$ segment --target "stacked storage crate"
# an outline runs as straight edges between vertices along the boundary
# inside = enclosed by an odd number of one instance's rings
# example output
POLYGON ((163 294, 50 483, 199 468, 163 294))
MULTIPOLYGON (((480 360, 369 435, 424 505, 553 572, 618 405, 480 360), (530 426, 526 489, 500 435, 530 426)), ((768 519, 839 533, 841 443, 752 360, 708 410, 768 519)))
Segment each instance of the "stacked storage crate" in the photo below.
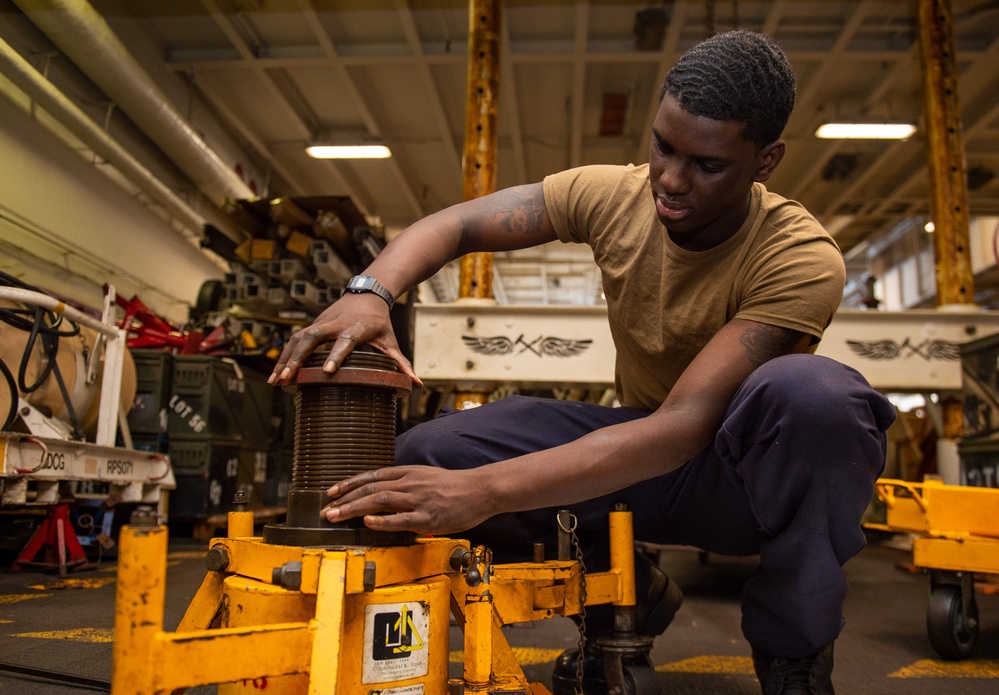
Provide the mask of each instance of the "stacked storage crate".
POLYGON ((263 375, 237 364, 233 359, 207 356, 175 356, 169 400, 167 404, 168 420, 169 454, 178 486, 171 497, 170 519, 195 521, 230 511, 236 490, 245 490, 252 510, 263 507, 272 424, 273 391, 263 375))
POLYGON ((961 483, 965 485, 999 488, 999 334, 994 334, 963 344, 961 348, 964 436, 958 447, 961 464, 961 483))
MULTIPOLYGON (((141 450, 162 453, 167 453, 167 407, 170 395, 173 361, 172 354, 157 350, 139 350, 130 351, 136 368, 136 395, 127 417, 133 448, 141 450)), ((130 512, 138 505, 115 501, 115 496, 108 494, 107 484, 94 481, 77 481, 72 483, 74 492, 79 495, 71 510, 71 519, 77 539, 88 554, 94 554, 98 557, 114 557, 118 553, 115 545, 120 527, 129 517, 130 512), (107 495, 100 499, 87 499, 88 495, 98 494, 107 495)))
POLYGON ((165 453, 167 449, 167 409, 171 391, 173 363, 173 355, 159 350, 132 350, 131 353, 136 366, 136 396, 127 418, 135 449, 165 453))

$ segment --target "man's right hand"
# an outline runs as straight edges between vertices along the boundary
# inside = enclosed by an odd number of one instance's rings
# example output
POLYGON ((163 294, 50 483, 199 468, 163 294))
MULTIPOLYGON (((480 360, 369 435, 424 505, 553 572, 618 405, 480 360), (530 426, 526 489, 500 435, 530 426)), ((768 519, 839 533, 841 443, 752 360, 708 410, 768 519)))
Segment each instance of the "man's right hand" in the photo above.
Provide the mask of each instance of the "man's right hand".
MULTIPOLYGON (((556 240, 557 236, 545 205, 543 184, 536 183, 517 186, 467 201, 432 214, 411 225, 386 246, 371 266, 364 271, 378 278, 389 290, 399 293, 430 277, 449 262, 468 253, 506 251, 531 247, 556 240)), ((279 357, 268 383, 275 385, 288 383, 319 344, 332 342, 332 347, 324 367, 324 371, 335 372, 358 345, 367 344, 394 359, 402 372, 411 377, 415 385, 422 386, 409 361, 403 356, 391 326, 387 302, 374 293, 347 294, 324 311, 311 325, 292 336, 279 357)))
POLYGON ((272 385, 287 384, 318 346, 325 343, 333 343, 330 352, 323 366, 323 370, 331 373, 336 371, 351 352, 359 345, 367 344, 394 359, 402 371, 413 379, 415 385, 422 386, 422 382, 416 375, 409 360, 401 352, 391 324, 388 306, 383 299, 373 294, 352 294, 348 293, 322 312, 309 327, 303 329, 292 335, 283 350, 268 381, 272 385))

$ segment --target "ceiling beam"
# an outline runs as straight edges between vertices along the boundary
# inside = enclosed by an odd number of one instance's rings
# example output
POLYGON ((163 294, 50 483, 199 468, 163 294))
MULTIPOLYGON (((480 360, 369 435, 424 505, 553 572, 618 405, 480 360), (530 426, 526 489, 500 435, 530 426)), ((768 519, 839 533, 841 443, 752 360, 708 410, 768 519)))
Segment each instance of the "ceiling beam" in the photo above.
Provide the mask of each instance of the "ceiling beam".
MULTIPOLYGON (((197 75, 190 75, 191 83, 207 100, 226 125, 236 132, 292 190, 287 193, 305 194, 308 190, 301 180, 279 161, 270 147, 259 138, 257 134, 250 129, 245 120, 235 113, 229 105, 227 100, 220 95, 215 87, 207 83, 197 75)), ((261 195, 268 195, 269 184, 261 191, 261 195)))
MULTIPOLYGON (((390 66, 404 66, 413 64, 413 57, 410 53, 400 54, 394 45, 389 52, 357 54, 340 54, 336 61, 320 56, 295 57, 263 55, 245 59, 235 57, 229 52, 214 58, 203 51, 174 50, 164 63, 176 72, 270 69, 310 69, 335 67, 334 63, 347 67, 390 66)), ((578 56, 574 49, 561 51, 533 50, 511 42, 509 54, 511 62, 518 65, 525 64, 575 63, 580 60, 588 64, 620 63, 635 64, 659 63, 661 53, 629 50, 615 51, 590 51, 584 56, 578 56)), ((909 49, 894 50, 870 50, 846 52, 840 56, 840 62, 846 64, 896 60, 909 49)), ((464 65, 467 61, 465 57, 456 54, 465 44, 454 43, 449 54, 421 54, 420 61, 425 65, 464 65)), ((822 62, 827 54, 819 51, 787 49, 787 54, 801 61, 822 62)), ((675 6, 673 16, 679 15, 685 6, 675 6)), ((972 50, 961 55, 968 56, 979 53, 972 50)))
POLYGON ((586 79, 586 57, 588 44, 589 8, 587 4, 581 3, 576 5, 574 35, 574 64, 569 125, 569 168, 579 167, 582 161, 582 145, 584 126, 586 79))
POLYGON ((653 124, 659 108, 658 91, 668 71, 677 58, 677 48, 680 36, 686 21, 686 4, 674 4, 662 50, 659 54, 649 53, 657 60, 656 77, 656 86, 653 94, 649 95, 649 105, 643 122, 644 126, 638 135, 638 142, 632 161, 637 164, 647 162, 649 155, 649 145, 653 124))
POLYGON ((761 32, 773 36, 779 26, 787 0, 779 0, 779 1, 771 3, 771 7, 761 28, 761 32))
MULTIPOLYGON (((966 105, 962 109, 962 122, 963 138, 965 142, 991 127, 999 113, 999 106, 995 101, 995 94, 989 91, 989 71, 994 70, 999 51, 999 37, 987 49, 974 59, 971 65, 966 68, 959 79, 958 100, 966 105), (992 105, 980 111, 976 116, 969 113, 974 107, 969 108, 976 95, 982 99, 978 103, 980 110, 982 102, 992 105), (986 94, 980 94, 984 89, 986 94)), ((911 174, 896 190, 899 195, 905 194, 928 178, 928 160, 919 171, 911 174)))
MULTIPOLYGON (((848 186, 840 194, 826 209, 834 211, 853 198, 868 185, 870 180, 888 166, 898 161, 903 152, 917 144, 922 147, 923 140, 895 142, 890 146, 848 186)), ((999 38, 984 51, 978 53, 972 60, 972 64, 966 68, 960 78, 959 95, 963 94, 971 81, 987 80, 999 49, 999 38)), ((901 195, 916 185, 927 180, 928 174, 927 157, 923 157, 923 164, 905 180, 895 188, 895 194, 901 195)), ((992 122, 987 113, 973 122, 965 124, 965 133, 972 136, 980 129, 987 128, 992 122)))
POLYGON ((500 103, 500 112, 506 114, 506 121, 510 134, 510 143, 515 167, 514 180, 520 183, 529 183, 528 178, 523 131, 521 124, 520 109, 515 68, 510 56, 510 45, 508 23, 501 18, 500 27, 500 80, 501 84, 500 103))
MULTIPOLYGON (((407 0, 395 0, 398 16, 404 32, 410 52, 408 64, 415 63, 424 83, 431 117, 438 126, 438 131, 450 165, 458 183, 462 182, 461 154, 452 134, 440 94, 432 74, 407 0)), ((461 62, 467 64, 467 54, 461 62)))
MULTIPOLYGON (((858 28, 867 15, 868 3, 864 2, 859 4, 845 24, 829 53, 829 59, 823 61, 804 89, 799 89, 794 101, 799 104, 810 104, 822 86, 827 75, 834 69, 842 69, 838 62, 848 44, 854 37, 858 28)), ((820 175, 830 157, 836 154, 842 146, 842 141, 828 143, 821 157, 813 158, 811 165, 804 175, 796 177, 797 183, 788 190, 787 197, 795 200, 799 199, 805 189, 820 175)), ((803 137, 808 135, 816 124, 811 120, 805 123, 806 132, 801 134, 803 137)), ((819 104, 820 109, 825 105, 819 104)))
MULTIPOLYGON (((262 85, 270 94, 273 99, 273 103, 284 108, 288 115, 288 122, 299 130, 304 140, 309 140, 316 136, 316 117, 301 114, 293 107, 284 91, 278 87, 268 71, 256 63, 254 51, 248 46, 243 38, 231 23, 232 15, 222 11, 215 0, 200 0, 214 22, 246 63, 250 64, 260 80, 262 85)), ((357 185, 348 181, 344 172, 330 161, 327 166, 334 178, 344 192, 348 195, 363 214, 370 214, 371 204, 367 197, 361 195, 357 185)), ((238 130, 234 124, 230 122, 234 130, 238 130)), ((300 96, 295 100, 304 102, 300 96)), ((291 88, 291 85, 285 85, 285 89, 291 88)))
POLYGON ((822 87, 828 75, 835 70, 842 70, 842 65, 844 53, 848 45, 854 38, 858 29, 866 18, 869 10, 870 1, 866 1, 858 4, 839 32, 834 44, 825 55, 817 71, 810 78, 807 84, 798 86, 804 88, 799 90, 795 100, 801 103, 811 103, 822 87))
MULTIPOLYGON (((822 156, 814 157, 810 165, 802 175, 796 176, 796 185, 792 186, 786 194, 788 198, 797 200, 806 193, 807 189, 821 173, 830 159, 844 149, 849 141, 843 140, 823 141, 829 144, 824 148, 822 156)), ((903 76, 912 69, 907 60, 899 60, 887 71, 879 84, 865 100, 865 107, 869 108, 883 101, 886 91, 896 85, 903 76)), ((806 131, 799 134, 799 138, 810 138, 814 137, 812 128, 817 127, 815 121, 806 125, 806 131)), ((833 211, 838 206, 830 206, 826 208, 833 211)), ((918 49, 914 47, 912 53, 915 61, 914 53, 918 49)))
MULTIPOLYGON (((881 102, 888 90, 897 85, 900 80, 913 69, 910 61, 918 61, 918 46, 913 46, 908 59, 900 60, 886 73, 876 88, 864 99, 865 107, 869 108, 881 102)), ((811 165, 803 175, 796 177, 799 183, 788 193, 788 197, 796 200, 803 195, 814 180, 819 176, 831 157, 845 149, 849 140, 829 141, 829 145, 824 151, 824 156, 814 158, 811 165)), ((845 190, 830 204, 824 207, 832 214, 861 188, 868 180, 868 176, 873 175, 872 167, 868 166, 860 175, 857 180, 845 190)), ((902 143, 891 143, 879 157, 890 161, 900 155, 900 148, 892 147, 902 143)), ((813 137, 811 129, 817 124, 811 123, 808 132, 801 133, 801 137, 813 137)))
MULTIPOLYGON (((964 139, 966 140, 987 130, 999 117, 999 103, 993 102, 991 108, 970 121, 963 130, 964 139)), ((895 190, 895 197, 902 197, 911 194, 913 189, 918 185, 927 181, 928 173, 928 164, 924 164, 919 170, 913 173, 903 181, 899 185, 895 190)), ((878 206, 880 210, 885 207, 885 202, 878 206)))
MULTIPOLYGON (((297 0, 302 16, 326 57, 333 62, 332 69, 340 79, 346 92, 347 100, 355 106, 369 135, 380 138, 382 133, 377 121, 361 95, 348 71, 338 60, 338 53, 309 0, 297 0)), ((410 183, 404 174, 395 158, 390 158, 383 163, 392 173, 398 185, 397 189, 408 204, 414 217, 418 218, 426 214, 410 183)))

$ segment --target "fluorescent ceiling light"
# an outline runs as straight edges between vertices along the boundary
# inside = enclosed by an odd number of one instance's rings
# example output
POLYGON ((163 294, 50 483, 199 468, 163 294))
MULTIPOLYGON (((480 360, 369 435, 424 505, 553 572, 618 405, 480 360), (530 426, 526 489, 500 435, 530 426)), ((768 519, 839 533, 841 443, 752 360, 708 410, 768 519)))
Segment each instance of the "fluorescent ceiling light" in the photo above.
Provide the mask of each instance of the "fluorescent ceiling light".
POLYGON ((306 151, 309 156, 319 159, 382 159, 392 157, 391 152, 387 146, 379 144, 366 144, 364 145, 315 145, 307 147, 306 151))
POLYGON ((916 129, 915 125, 903 123, 827 123, 820 126, 816 131, 815 136, 824 139, 880 139, 905 140, 915 133, 916 129))

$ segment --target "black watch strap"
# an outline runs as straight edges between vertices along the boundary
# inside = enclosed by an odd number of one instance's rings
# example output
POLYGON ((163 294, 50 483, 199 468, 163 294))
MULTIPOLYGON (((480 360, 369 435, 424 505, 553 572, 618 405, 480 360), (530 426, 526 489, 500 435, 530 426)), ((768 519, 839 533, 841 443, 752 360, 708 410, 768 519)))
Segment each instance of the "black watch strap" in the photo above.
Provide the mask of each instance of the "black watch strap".
POLYGON ((353 276, 345 288, 345 292, 349 292, 358 294, 365 293, 373 293, 385 300, 390 309, 394 303, 394 299, 391 293, 378 280, 371 276, 364 275, 353 276))

